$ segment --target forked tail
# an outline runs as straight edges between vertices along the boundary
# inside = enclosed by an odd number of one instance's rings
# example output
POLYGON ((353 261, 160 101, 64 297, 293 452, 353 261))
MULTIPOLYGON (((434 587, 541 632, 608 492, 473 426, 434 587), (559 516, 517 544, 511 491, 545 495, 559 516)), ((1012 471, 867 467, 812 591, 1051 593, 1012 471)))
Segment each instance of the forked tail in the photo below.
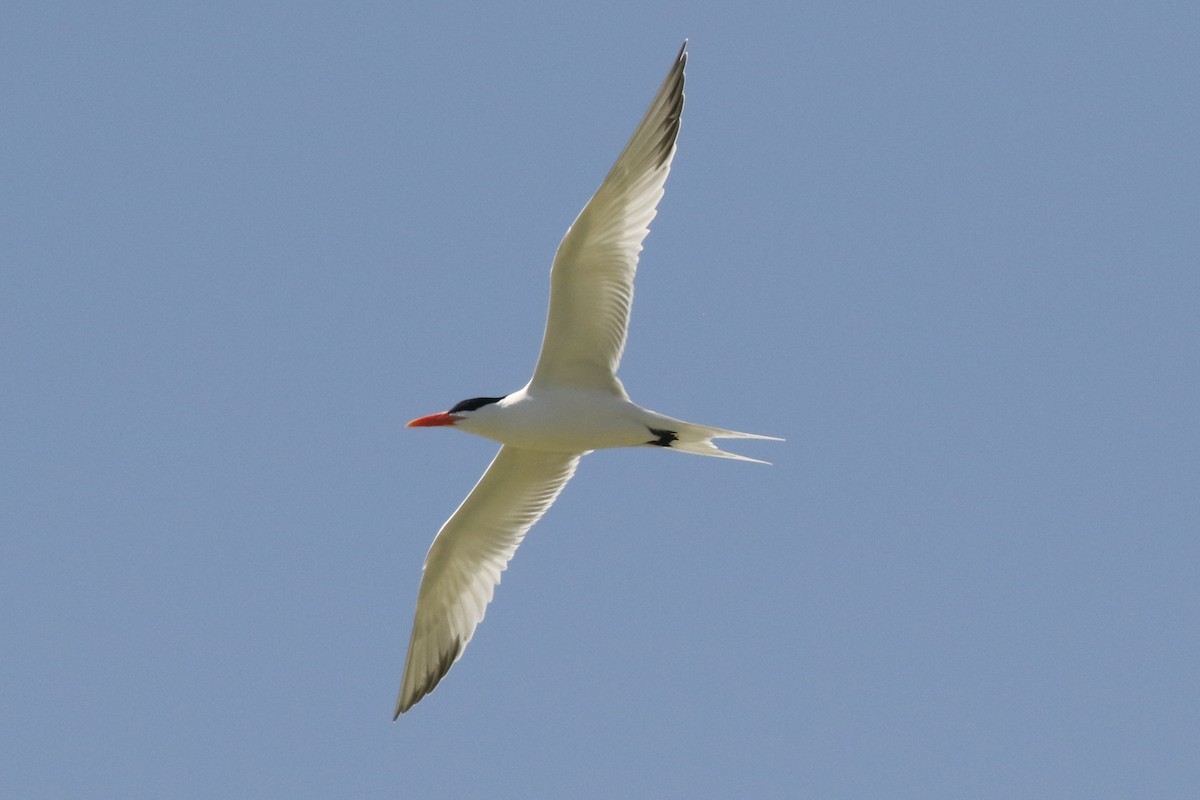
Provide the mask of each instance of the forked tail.
POLYGON ((713 443, 713 439, 732 438, 784 441, 782 438, 734 431, 701 425, 663 417, 661 421, 662 428, 657 425, 648 429, 655 438, 645 443, 699 455, 732 459, 765 464, 770 462, 724 451, 719 448, 713 443))

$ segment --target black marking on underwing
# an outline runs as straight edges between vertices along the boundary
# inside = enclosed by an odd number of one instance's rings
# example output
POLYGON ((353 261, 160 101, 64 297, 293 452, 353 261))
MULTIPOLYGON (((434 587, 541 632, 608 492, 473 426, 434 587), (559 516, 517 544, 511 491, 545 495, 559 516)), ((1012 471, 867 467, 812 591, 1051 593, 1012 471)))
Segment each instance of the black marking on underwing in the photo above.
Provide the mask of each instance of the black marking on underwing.
POLYGON ((676 432, 664 429, 657 429, 648 427, 648 430, 657 437, 656 439, 646 442, 647 445, 652 445, 666 447, 670 447, 672 443, 678 440, 678 436, 676 432))
POLYGON ((456 413, 464 411, 474 411, 486 405, 495 403, 505 398, 503 397, 483 397, 471 398, 460 402, 450 409, 448 413, 456 413))
POLYGON ((461 654, 463 649, 463 643, 461 637, 455 637, 454 641, 450 647, 440 654, 439 663, 433 672, 427 676, 426 685, 426 693, 431 692, 454 664, 461 654))
POLYGON ((685 69, 687 58, 685 40, 673 66, 659 92, 667 106, 666 112, 661 122, 661 127, 656 150, 656 168, 662 169, 672 157, 679 130, 684 101, 684 93, 685 69))

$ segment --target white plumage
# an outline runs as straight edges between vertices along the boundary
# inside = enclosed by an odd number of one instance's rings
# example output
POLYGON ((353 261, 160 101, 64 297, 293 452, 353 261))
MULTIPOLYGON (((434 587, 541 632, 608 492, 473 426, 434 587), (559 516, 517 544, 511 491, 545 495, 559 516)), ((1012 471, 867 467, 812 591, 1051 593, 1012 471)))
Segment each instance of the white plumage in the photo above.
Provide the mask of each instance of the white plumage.
POLYGON ((552 504, 574 472, 581 456, 595 449, 650 445, 703 455, 757 461, 718 449, 713 438, 775 438, 692 424, 644 409, 631 402, 616 374, 625 343, 639 253, 661 197, 674 153, 684 99, 685 43, 651 105, 603 183, 573 223, 559 246, 551 271, 551 295, 545 335, 533 377, 524 388, 503 397, 471 398, 444 412, 416 419, 409 426, 426 427, 450 425, 503 443, 501 449, 476 486, 437 534, 425 561, 410 644, 395 715, 400 715, 433 689, 460 656, 482 618, 502 573, 525 535, 552 504))

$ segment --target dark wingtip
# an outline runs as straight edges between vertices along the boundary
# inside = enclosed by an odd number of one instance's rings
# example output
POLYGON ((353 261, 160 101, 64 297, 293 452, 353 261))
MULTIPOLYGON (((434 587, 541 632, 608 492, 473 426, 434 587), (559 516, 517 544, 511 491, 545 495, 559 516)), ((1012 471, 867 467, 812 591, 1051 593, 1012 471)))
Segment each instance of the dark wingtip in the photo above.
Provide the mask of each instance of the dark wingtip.
POLYGON ((678 137, 685 98, 684 89, 687 55, 686 48, 689 40, 685 39, 659 93, 660 97, 665 90, 671 98, 670 106, 658 146, 658 157, 656 166, 660 168, 669 161, 674 151, 675 143, 678 137))
POLYGON ((437 687, 440 681, 448 672, 461 654, 464 646, 461 638, 456 638, 452 646, 441 654, 438 664, 426 676, 420 687, 410 698, 406 698, 402 695, 398 702, 393 718, 393 722, 397 721, 400 715, 406 712, 437 687))

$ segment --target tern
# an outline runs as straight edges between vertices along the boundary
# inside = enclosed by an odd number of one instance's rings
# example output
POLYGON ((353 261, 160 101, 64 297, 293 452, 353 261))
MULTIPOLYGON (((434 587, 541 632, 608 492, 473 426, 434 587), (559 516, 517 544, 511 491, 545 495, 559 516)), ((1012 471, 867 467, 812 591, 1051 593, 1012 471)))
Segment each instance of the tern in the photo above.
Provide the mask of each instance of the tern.
POLYGON ((530 382, 510 395, 468 398, 445 411, 412 420, 408 427, 450 426, 500 442, 502 447, 475 487, 437 533, 425 559, 410 642, 394 720, 434 689, 461 655, 482 619, 502 573, 528 531, 550 507, 574 473, 581 456, 602 448, 651 446, 694 454, 768 463, 719 450, 713 438, 780 439, 684 422, 633 404, 616 374, 625 343, 639 253, 660 200, 675 151, 684 99, 685 41, 662 85, 614 166, 566 233, 553 260, 548 318, 539 357, 530 382))

